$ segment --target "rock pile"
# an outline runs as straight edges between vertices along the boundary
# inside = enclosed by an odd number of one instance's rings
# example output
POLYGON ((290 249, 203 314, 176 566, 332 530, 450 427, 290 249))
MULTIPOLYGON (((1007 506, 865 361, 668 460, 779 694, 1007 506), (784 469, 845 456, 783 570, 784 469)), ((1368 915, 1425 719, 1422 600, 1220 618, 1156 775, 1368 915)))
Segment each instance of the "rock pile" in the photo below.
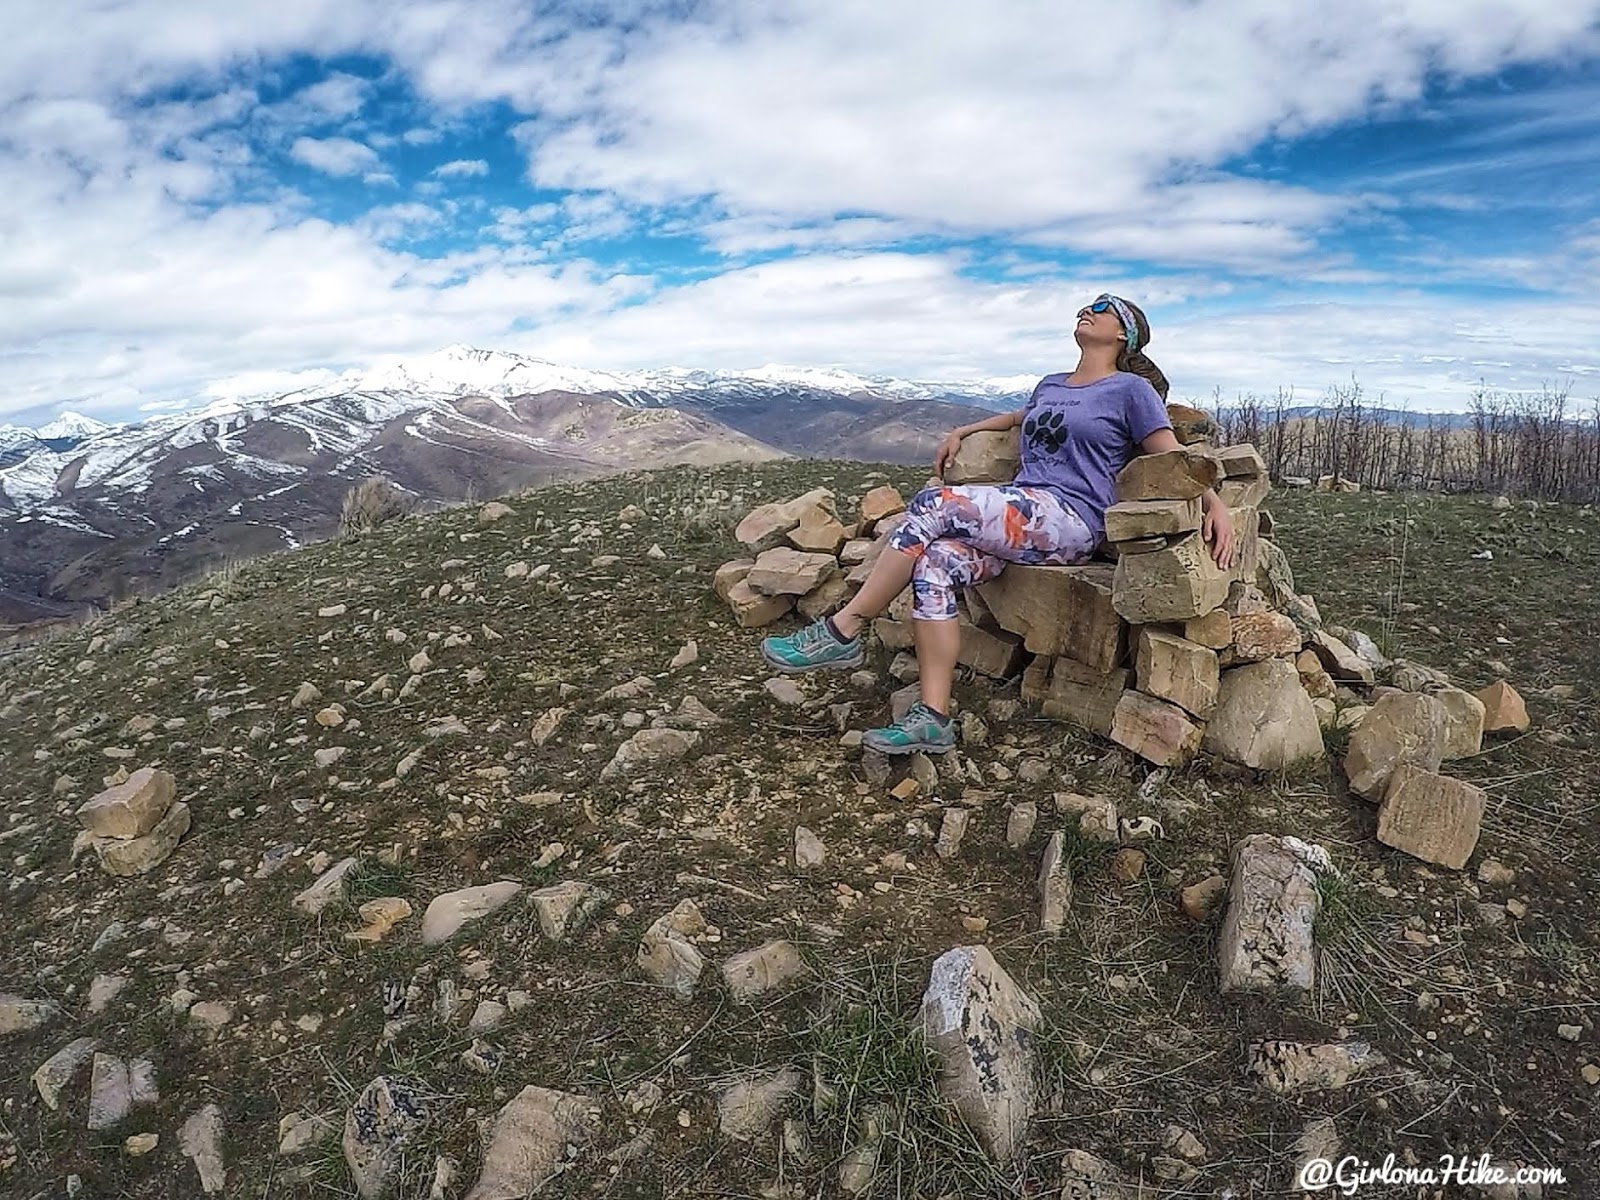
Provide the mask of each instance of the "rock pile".
POLYGON ((81 805, 75 814, 84 828, 79 840, 95 851, 101 868, 113 876, 143 875, 164 861, 190 827, 191 820, 188 805, 174 800, 176 782, 169 772, 148 767, 137 770, 121 782, 113 784, 81 805))
MULTIPOLYGON (((1459 868, 1473 852, 1484 802, 1482 790, 1437 774, 1442 761, 1478 754, 1485 729, 1526 729, 1528 716, 1514 690, 1502 680, 1475 697, 1430 668, 1386 658, 1365 634, 1324 623, 1313 596, 1297 593, 1288 557, 1274 540, 1272 515, 1261 507, 1271 489, 1263 458, 1251 445, 1211 446, 1206 439, 1216 426, 1202 412, 1172 407, 1182 449, 1133 459, 1115 479, 1116 503, 1107 509, 1105 559, 1077 566, 1014 565, 960 597, 961 665, 993 679, 1021 676, 1021 696, 1048 716, 1089 729, 1159 766, 1174 766, 1201 752, 1254 770, 1275 771, 1324 757, 1324 730, 1351 730, 1346 766, 1353 792, 1379 805, 1379 840, 1430 862, 1459 868), (1202 536, 1202 495, 1210 488, 1227 505, 1235 532, 1234 563, 1218 568, 1202 536)), ((841 607, 865 581, 906 505, 892 487, 877 487, 861 498, 857 519, 846 526, 826 488, 750 511, 734 534, 752 555, 719 567, 713 585, 744 628, 766 625, 793 611, 811 620, 841 607)), ((969 435, 945 477, 949 483, 1007 483, 1019 468, 1018 432, 969 435)), ((891 652, 913 646, 908 587, 872 625, 874 636, 891 652)))

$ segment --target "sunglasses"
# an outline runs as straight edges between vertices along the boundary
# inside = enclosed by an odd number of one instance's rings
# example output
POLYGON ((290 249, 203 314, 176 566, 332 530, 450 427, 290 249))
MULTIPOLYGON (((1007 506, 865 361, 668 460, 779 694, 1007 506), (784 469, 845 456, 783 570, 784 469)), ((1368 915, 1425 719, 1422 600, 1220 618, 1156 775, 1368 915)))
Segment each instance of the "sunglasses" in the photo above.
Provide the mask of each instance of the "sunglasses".
POLYGON ((1100 298, 1093 302, 1086 310, 1092 313, 1099 314, 1111 310, 1113 306, 1111 300, 1107 298, 1100 298))

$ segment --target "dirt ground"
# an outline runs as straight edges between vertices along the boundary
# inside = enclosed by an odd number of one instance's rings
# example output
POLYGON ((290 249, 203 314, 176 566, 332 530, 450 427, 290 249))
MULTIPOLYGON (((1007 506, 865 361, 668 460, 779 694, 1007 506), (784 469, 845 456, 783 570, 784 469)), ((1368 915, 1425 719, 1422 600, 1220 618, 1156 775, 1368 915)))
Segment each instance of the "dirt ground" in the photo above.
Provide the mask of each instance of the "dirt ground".
MULTIPOLYGON (((185 591, 139 603, 0 664, 0 990, 59 1003, 63 1019, 0 1042, 0 1195, 57 1197, 72 1174, 89 1197, 194 1197, 199 1187, 175 1134, 187 1114, 213 1100, 225 1110, 229 1197, 353 1195, 336 1133, 295 1157, 276 1153, 280 1118, 320 1112, 337 1130, 354 1095, 377 1074, 410 1076, 432 1097, 427 1129, 407 1150, 400 1195, 426 1198, 441 1153, 477 1177, 480 1122, 527 1083, 588 1094, 603 1106, 599 1126, 543 1194, 573 1197, 836 1196, 839 1162, 874 1110, 886 1125, 874 1197, 1059 1195, 1063 1150, 1091 1150, 1163 1196, 1290 1195, 1294 1143, 1311 1118, 1332 1117, 1348 1155, 1430 1164, 1446 1153, 1565 1169, 1549 1197, 1600 1197, 1600 1091, 1581 1072, 1600 1063, 1597 784, 1600 780, 1600 519, 1592 511, 1461 498, 1274 493, 1277 539, 1324 614, 1474 690, 1506 674, 1527 700, 1534 726, 1448 768, 1490 795, 1480 848, 1464 872, 1430 867, 1374 841, 1375 810, 1349 794, 1336 765, 1263 780, 1201 762, 1147 784, 1147 767, 1090 736, 1004 705, 1017 686, 962 680, 958 704, 986 717, 988 744, 963 748, 976 773, 942 778, 936 795, 900 802, 839 735, 883 721, 894 686, 878 649, 871 689, 839 676, 801 677, 806 704, 784 707, 765 691, 758 632, 739 629, 709 587, 713 568, 738 554, 731 526, 753 504, 828 485, 847 520, 862 492, 886 480, 911 495, 923 473, 840 462, 791 461, 627 476, 507 497, 515 512, 489 525, 460 508, 239 566, 185 591), (1040 1004, 1043 1108, 1019 1162, 993 1167, 936 1098, 916 1013, 935 956, 981 941, 1040 1004), (1316 991, 1302 1004, 1218 995, 1213 919, 1194 924, 1175 905, 1176 888, 1223 870, 1233 841, 1254 832, 1294 834, 1326 846, 1341 874, 1325 885, 1316 991), (119 766, 172 771, 195 827, 149 876, 115 880, 73 853, 74 809, 119 766), (1073 915, 1060 937, 1037 933, 1034 877, 1044 836, 1063 825, 1050 796, 1068 791, 1110 794, 1124 815, 1155 815, 1165 831, 1132 884, 1113 879, 1109 848, 1072 836, 1073 915), (604 888, 609 899, 582 932, 557 944, 516 901, 434 948, 417 937, 422 909, 441 891, 503 879, 535 888, 576 878, 604 888), (156 1063, 162 1098, 106 1132, 86 1131, 87 1070, 48 1111, 28 1078, 52 1052, 78 1036, 156 1063), (1260 1037, 1369 1041, 1388 1061, 1344 1089, 1285 1099, 1262 1090, 1243 1071, 1246 1046, 1260 1037), (807 1081, 793 1107, 809 1145, 719 1134, 716 1089, 743 1072, 793 1065, 807 1081), (690 1001, 651 986, 633 964, 643 930, 686 896, 707 914, 709 968, 690 1001), (684 761, 630 780, 599 778, 619 742, 690 694, 723 718, 684 761), (716 971, 718 960, 777 937, 798 943, 813 978, 756 1007, 732 1003, 716 971), (315 919, 290 907, 320 869, 349 855, 361 860, 345 896, 315 919), (374 947, 346 940, 362 902, 403 896, 417 912, 374 947), (1157 1179, 1169 1126, 1191 1130, 1206 1151, 1180 1178, 1157 1179), (960 854, 941 859, 928 836, 952 801, 976 812, 960 854), (526 1003, 481 1038, 464 1023, 476 1003, 517 991, 526 1003), (1040 827, 1023 851, 1004 841, 1009 805, 1037 801, 1040 827), (802 823, 828 847, 820 870, 796 872, 789 850, 802 823), (216 1032, 183 1015, 180 991, 231 1009, 216 1032), (91 980, 119 973, 128 981, 102 1014, 86 1009, 91 980), (636 699, 602 699, 602 692, 644 675, 652 682, 636 699), (455 986, 461 1016, 437 1019, 439 985, 455 986), (1479 881, 1486 857, 1516 872, 1509 885, 1479 881), (124 1138, 159 1133, 155 1151, 130 1157, 124 1138), (422 648, 431 660, 411 695, 399 695, 422 648), (567 711, 541 746, 534 723, 558 707, 567 711), (313 714, 337 702, 345 721, 325 728, 313 714), (406 990, 405 1028, 384 1037, 406 990), (325 769, 312 756, 335 746, 346 752, 325 769), (323 698, 290 706, 303 681, 323 698), (667 666, 692 638, 696 662, 667 666)), ((1472 1194, 1369 1184, 1360 1196, 1472 1194)))

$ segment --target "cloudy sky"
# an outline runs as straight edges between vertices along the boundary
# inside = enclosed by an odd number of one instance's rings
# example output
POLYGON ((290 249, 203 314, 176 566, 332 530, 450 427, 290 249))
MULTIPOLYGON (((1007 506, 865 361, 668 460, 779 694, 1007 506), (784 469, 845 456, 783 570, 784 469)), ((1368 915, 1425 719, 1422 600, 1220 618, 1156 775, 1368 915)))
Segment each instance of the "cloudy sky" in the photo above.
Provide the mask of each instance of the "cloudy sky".
POLYGON ((341 369, 463 342, 592 367, 823 365, 927 379, 1034 374, 1072 366, 1071 312, 1103 288, 1143 303, 1156 331, 1151 351, 1184 397, 1291 388, 1304 399, 1356 377, 1369 393, 1419 408, 1463 407, 1475 382, 1509 390, 1568 384, 1585 401, 1600 390, 1600 0, 1128 0, 1101 6, 1042 0, 374 0, 5 0, 0 30, 0 419, 36 423, 67 407, 114 420, 213 396, 287 389, 299 372, 341 369))

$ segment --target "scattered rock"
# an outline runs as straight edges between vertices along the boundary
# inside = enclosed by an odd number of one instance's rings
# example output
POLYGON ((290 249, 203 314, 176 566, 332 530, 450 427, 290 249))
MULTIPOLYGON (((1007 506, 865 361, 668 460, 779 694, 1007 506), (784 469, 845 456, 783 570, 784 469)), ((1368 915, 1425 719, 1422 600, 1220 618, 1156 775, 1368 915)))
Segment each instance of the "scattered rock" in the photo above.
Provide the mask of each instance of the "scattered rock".
POLYGON ((1013 806, 1007 820, 1006 839, 1008 846, 1014 849, 1020 849, 1030 840, 1037 822, 1037 805, 1032 801, 1021 801, 1013 806))
POLYGON ((297 1155, 327 1139, 336 1131, 334 1125, 321 1115, 308 1115, 296 1112, 285 1115, 278 1123, 278 1153, 285 1157, 297 1155))
POLYGON ((601 772, 601 780, 624 778, 680 760, 699 744, 701 737, 699 732, 664 728, 641 730, 620 745, 612 759, 601 772))
POLYGON ((1246 991, 1295 996, 1310 992, 1314 976, 1313 926, 1320 902, 1316 886, 1317 873, 1333 869, 1325 849, 1294 838, 1257 834, 1240 839, 1231 851, 1233 870, 1228 909, 1218 939, 1221 992, 1246 991))
POLYGON ((483 505, 479 510, 477 516, 478 523, 484 525, 491 524, 507 516, 515 515, 515 510, 500 501, 493 501, 483 505))
POLYGON ((1356 1041, 1327 1044, 1308 1044, 1276 1040, 1265 1040, 1252 1043, 1247 1052, 1247 1074, 1268 1090, 1281 1095, 1291 1095, 1309 1091, 1342 1089, 1365 1070, 1384 1064, 1386 1060, 1367 1043, 1356 1041))
POLYGON ((347 877, 360 863, 357 857, 347 857, 326 871, 312 884, 293 898, 292 907, 297 911, 308 916, 317 916, 336 900, 342 898, 347 877))
POLYGON ((520 1200, 537 1192, 557 1173, 567 1156, 567 1145, 586 1143, 600 1109, 586 1096, 529 1085, 512 1098, 489 1123, 484 1138, 483 1170, 464 1200, 520 1200))
POLYGON ((706 922, 694 900, 684 899, 673 910, 654 921, 641 940, 635 961, 646 976, 681 999, 690 999, 704 966, 704 957, 690 941, 706 932, 706 922))
POLYGON ((787 940, 775 940, 751 950, 732 956, 722 966, 723 978, 734 999, 739 1002, 749 1003, 771 991, 781 988, 795 980, 807 977, 810 973, 796 946, 787 940))
POLYGON ((100 838, 133 839, 150 834, 172 806, 175 790, 175 779, 168 771, 146 767, 133 772, 126 781, 106 789, 81 805, 75 814, 84 828, 100 838))
POLYGON ((806 826, 796 826, 794 833, 793 857, 796 870, 804 871, 814 869, 821 866, 826 861, 826 850, 820 839, 806 826))
POLYGON ((945 859, 953 858, 958 854, 969 825, 971 815, 970 810, 960 807, 945 808, 934 850, 938 856, 945 859))
POLYGON ((1403 763, 1395 770, 1388 783, 1378 810, 1377 838, 1381 842, 1423 860, 1453 869, 1463 868, 1477 845, 1487 797, 1481 788, 1403 763))
POLYGON ((402 897, 379 897, 363 903, 358 909, 358 915, 366 924, 360 929, 348 932, 344 935, 347 940, 374 944, 380 941, 396 925, 409 918, 414 913, 411 904, 402 897))
POLYGON ((1109 1162, 1086 1151, 1073 1149, 1064 1153, 1061 1165, 1064 1186, 1059 1200, 1147 1200, 1148 1192, 1121 1170, 1109 1162))
POLYGON ((187 1016, 190 1021, 207 1032, 215 1034, 232 1023, 233 1015, 231 1006, 222 1001, 209 1000, 193 1004, 187 1011, 187 1016))
POLYGON ((1092 840, 1115 843, 1120 840, 1118 816, 1114 802, 1108 797, 1098 795, 1088 796, 1075 793, 1056 793, 1053 797, 1057 812, 1076 817, 1079 832, 1092 840))
POLYGON ((190 827, 191 820, 189 807, 184 802, 175 802, 147 834, 130 839, 94 837, 91 843, 101 867, 107 874, 119 877, 129 877, 148 873, 167 858, 190 827))
POLYGON ((533 892, 528 896, 534 908, 542 934, 553 941, 560 942, 578 933, 597 910, 610 899, 610 893, 584 881, 565 881, 533 892))
POLYGON ((693 664, 698 661, 699 655, 697 641, 691 638, 674 656, 669 664, 669 668, 676 670, 693 664))
POLYGON ((1506 731, 1523 732, 1529 728, 1530 721, 1524 701, 1514 688, 1506 680, 1500 680, 1475 694, 1485 709, 1483 728, 1485 733, 1506 731))
POLYGON ((31 1079, 46 1107, 53 1111, 58 1108, 61 1093, 71 1082, 78 1072, 94 1053, 99 1043, 97 1039, 84 1037, 74 1040, 46 1060, 33 1074, 31 1079))
POLYGON ((1223 875, 1211 875, 1205 879, 1181 889, 1179 895, 1180 906, 1186 917, 1195 922, 1204 922, 1226 897, 1228 890, 1228 880, 1223 875))
POLYGON ((767 680, 762 687, 778 703, 788 706, 799 706, 805 703, 806 695, 794 681, 786 677, 775 677, 767 680))
POLYGON ((1109 868, 1112 878, 1119 883, 1126 885, 1137 881, 1143 874, 1146 863, 1146 854, 1137 848, 1125 847, 1118 850, 1113 856, 1109 868))
POLYGON ((1445 741, 1444 707, 1433 696, 1421 693, 1388 692, 1380 696, 1351 735, 1345 765, 1351 791, 1367 800, 1376 801, 1381 798, 1390 778, 1401 764, 1409 764, 1429 772, 1436 772, 1441 765, 1445 741))
POLYGON ((922 1004, 922 1026, 929 1048, 940 1061, 939 1092, 956 1110, 994 1160, 1009 1163, 1025 1140, 1035 1101, 1033 1034, 1042 1019, 1037 1005, 1015 983, 984 946, 966 946, 950 950, 936 959, 922 1004))
POLYGON ((1289 1150, 1293 1157, 1291 1182, 1297 1188, 1306 1165, 1313 1160, 1319 1159, 1335 1164, 1343 1157, 1342 1144, 1333 1119, 1329 1117, 1320 1117, 1307 1122, 1301 1133, 1289 1150))
POLYGON ((1040 905, 1040 929, 1048 933, 1056 933, 1064 928, 1072 897, 1072 879, 1069 866, 1064 859, 1064 834, 1058 830, 1051 835, 1043 852, 1037 883, 1040 905))
POLYGON ((152 1132, 130 1135, 124 1142, 124 1152, 131 1157, 140 1157, 153 1151, 159 1144, 159 1135, 152 1132))
POLYGON ((387 1192, 398 1176, 404 1150, 424 1129, 430 1116, 428 1099, 418 1085, 406 1079, 379 1076, 368 1084, 347 1113, 342 1138, 342 1150, 358 1195, 364 1200, 377 1200, 387 1192))
POLYGON ((11 994, 0 994, 0 1036, 5 1036, 30 1032, 60 1017, 60 1011, 52 1002, 30 1000, 11 994))
MULTIPOLYGON (((120 974, 112 975, 101 974, 92 979, 87 998, 87 1011, 92 1014, 103 1013, 128 982, 128 977, 120 974)), ((5 997, 0 997, 0 1011, 4 1008, 5 997)), ((3 1031, 4 1019, 0 1015, 0 1031, 3 1031)))
POLYGON ((1430 691, 1444 710, 1445 737, 1442 757, 1444 761, 1452 761, 1476 755, 1481 751, 1486 711, 1484 704, 1474 695, 1454 686, 1446 686, 1430 691))
POLYGON ((1492 857, 1481 860, 1476 876, 1481 882, 1496 886, 1509 886, 1516 882, 1517 872, 1492 857))
POLYGON ((799 1070, 790 1067, 771 1073, 740 1079, 720 1091, 717 1102, 720 1133, 741 1143, 764 1137, 790 1099, 799 1093, 804 1079, 799 1070))
POLYGON ((448 940, 466 924, 492 913, 515 897, 522 889, 522 884, 512 881, 500 881, 492 884, 465 888, 435 897, 424 913, 421 937, 424 945, 433 945, 448 940))
POLYGON ((189 1116, 179 1129, 178 1142, 181 1153, 193 1161, 204 1193, 209 1195, 223 1192, 226 1181, 226 1171, 222 1153, 224 1126, 224 1113, 217 1104, 208 1104, 189 1116))

